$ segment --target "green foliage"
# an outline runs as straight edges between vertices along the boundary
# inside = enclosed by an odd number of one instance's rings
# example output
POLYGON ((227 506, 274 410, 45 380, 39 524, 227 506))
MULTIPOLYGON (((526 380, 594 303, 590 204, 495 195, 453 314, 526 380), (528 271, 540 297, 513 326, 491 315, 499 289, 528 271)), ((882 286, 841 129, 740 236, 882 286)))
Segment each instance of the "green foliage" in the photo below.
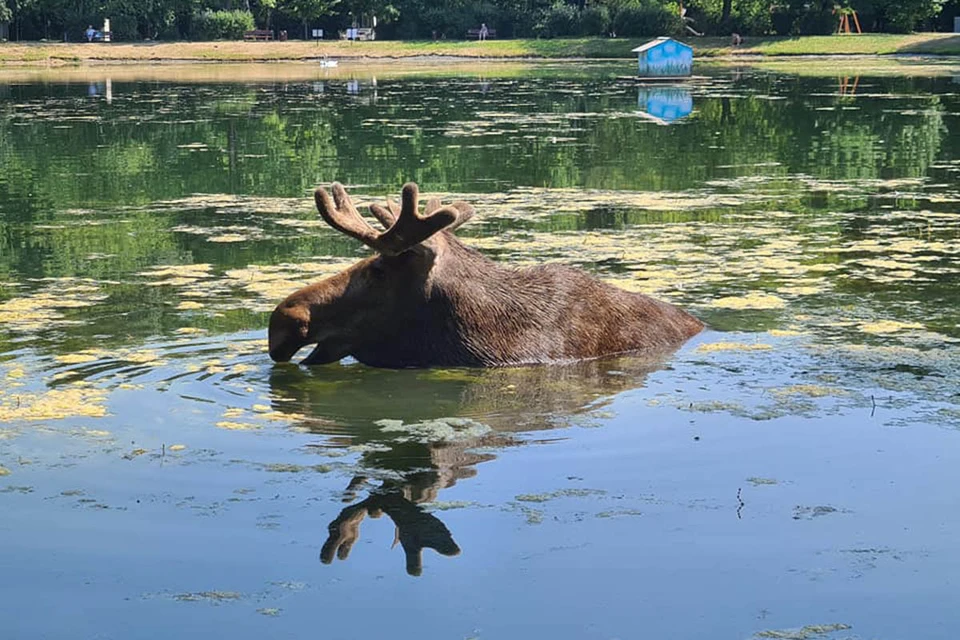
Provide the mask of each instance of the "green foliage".
MULTIPOLYGON (((477 2, 466 0, 450 0, 442 5, 432 0, 406 0, 396 22, 382 31, 389 37, 404 39, 431 39, 435 34, 437 38, 456 39, 465 38, 469 29, 478 29, 483 22, 497 31, 499 39, 520 32, 513 29, 515 25, 512 14, 500 4, 491 1, 477 2)), ((380 17, 378 13, 378 25, 380 17)))
POLYGON ((560 0, 541 10, 533 28, 534 36, 547 38, 583 35, 589 36, 606 35, 612 31, 620 36, 654 36, 679 34, 682 29, 677 7, 671 3, 663 4, 657 0, 611 0, 612 11, 606 4, 596 4, 579 11, 573 4, 560 0))
POLYGON ((652 0, 647 1, 626 3, 616 8, 612 16, 611 25, 613 31, 619 36, 635 37, 644 36, 677 35, 682 31, 682 23, 675 5, 670 5, 659 4, 652 0))
POLYGON ((768 0, 730 0, 728 4, 730 12, 728 17, 723 16, 724 0, 693 0, 689 5, 689 16, 693 18, 695 28, 708 34, 729 36, 733 31, 741 34, 762 35, 769 34, 774 27, 775 16, 781 16, 780 21, 783 25, 783 34, 791 33, 797 15, 817 4, 817 0, 810 2, 806 0, 787 0, 786 4, 773 4, 768 0))
POLYGON ((197 14, 193 22, 198 39, 219 40, 242 39, 244 32, 255 29, 253 16, 249 11, 235 10, 207 11, 197 14))
MULTIPOLYGON (((613 32, 620 36, 637 37, 684 34, 677 0, 12 0, 0 0, 0 22, 13 21, 15 33, 24 39, 82 40, 87 24, 100 28, 105 17, 111 19, 114 40, 236 38, 253 26, 280 29, 311 23, 331 33, 352 25, 368 26, 377 18, 378 39, 429 39, 433 36, 465 40, 468 31, 485 23, 497 32, 497 39, 535 36, 545 38, 606 35, 613 32)), ((937 17, 951 13, 942 9, 947 1, 954 10, 960 0, 683 0, 693 29, 708 35, 728 37, 732 31, 751 36, 828 34, 837 31, 839 10, 856 10, 864 32, 907 32, 917 29, 951 27, 937 17)))
POLYGON ((742 32, 753 33, 762 33, 771 32, 781 35, 824 35, 832 33, 836 30, 839 18, 835 11, 835 3, 831 0, 788 0, 784 3, 776 5, 772 8, 766 30, 762 31, 752 28, 741 27, 742 32))
POLYGON ((596 5, 585 8, 580 16, 580 30, 583 35, 588 36, 600 36, 605 35, 610 31, 611 18, 609 9, 605 6, 601 5, 596 5))
MULTIPOLYGON (((396 20, 401 14, 408 3, 403 1, 392 2, 388 0, 340 0, 340 14, 342 19, 358 19, 364 16, 377 16, 378 25, 387 24, 396 20)), ((437 2, 427 2, 423 4, 448 4, 437 2)))
POLYGON ((477 21, 475 10, 471 3, 451 2, 443 7, 435 6, 431 3, 424 3, 416 8, 420 10, 415 14, 411 12, 401 14, 401 18, 397 36, 404 37, 431 38, 434 32, 439 36, 459 38, 466 34, 467 30, 476 27, 481 23, 477 21))
POLYGON ((901 33, 911 32, 935 18, 941 11, 944 5, 944 0, 859 0, 852 3, 851 7, 857 11, 862 25, 872 31, 881 31, 901 33))
POLYGON ((292 18, 299 21, 306 22, 313 21, 332 13, 339 0, 281 0, 278 9, 292 18))
POLYGON ((560 37, 577 35, 580 29, 580 14, 574 6, 561 1, 556 3, 541 13, 534 27, 534 33, 539 37, 560 37))

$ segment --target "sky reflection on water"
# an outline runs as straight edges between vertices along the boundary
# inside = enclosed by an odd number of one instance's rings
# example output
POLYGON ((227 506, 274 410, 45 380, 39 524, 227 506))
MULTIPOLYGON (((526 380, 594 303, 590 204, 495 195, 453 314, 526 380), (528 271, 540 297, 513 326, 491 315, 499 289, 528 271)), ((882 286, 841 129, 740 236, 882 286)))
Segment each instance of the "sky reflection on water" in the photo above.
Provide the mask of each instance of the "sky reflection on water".
POLYGON ((0 501, 3 505, 0 614, 13 638, 165 637, 173 626, 192 636, 300 637, 308 630, 338 638, 700 637, 954 638, 959 625, 951 586, 958 569, 957 428, 960 424, 960 311, 955 286, 960 246, 958 100, 949 76, 801 75, 719 67, 670 96, 684 114, 665 126, 640 114, 651 99, 616 66, 600 65, 569 72, 555 66, 388 76, 266 78, 259 69, 237 82, 124 77, 82 79, 63 84, 0 75, 0 501), (627 358, 568 366, 490 370, 379 371, 350 362, 310 369, 273 365, 265 355, 266 314, 287 292, 350 264, 366 251, 319 223, 308 196, 312 186, 339 179, 363 200, 395 194, 403 180, 417 179, 426 194, 465 198, 479 213, 458 235, 497 260, 519 266, 551 259, 581 266, 618 285, 683 304, 712 328, 662 361, 627 358))

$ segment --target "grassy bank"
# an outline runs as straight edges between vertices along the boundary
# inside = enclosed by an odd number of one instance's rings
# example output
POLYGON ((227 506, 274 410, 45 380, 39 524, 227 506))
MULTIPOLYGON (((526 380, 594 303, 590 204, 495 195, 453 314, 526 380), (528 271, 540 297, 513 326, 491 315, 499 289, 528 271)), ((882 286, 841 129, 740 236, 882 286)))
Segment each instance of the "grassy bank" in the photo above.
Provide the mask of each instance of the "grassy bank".
MULTIPOLYGON (((310 60, 326 55, 335 58, 402 58, 424 56, 439 56, 473 58, 632 58, 631 49, 645 39, 580 38, 549 40, 497 40, 481 43, 472 41, 414 42, 386 41, 350 43, 341 41, 313 42, 208 42, 79 44, 61 43, 7 43, 0 45, 0 64, 48 64, 93 62, 236 61, 310 60)), ((687 38, 697 55, 710 57, 752 55, 764 56, 929 54, 960 55, 960 34, 868 34, 857 36, 814 36, 790 38, 750 38, 746 44, 736 48, 730 47, 728 38, 687 38)))

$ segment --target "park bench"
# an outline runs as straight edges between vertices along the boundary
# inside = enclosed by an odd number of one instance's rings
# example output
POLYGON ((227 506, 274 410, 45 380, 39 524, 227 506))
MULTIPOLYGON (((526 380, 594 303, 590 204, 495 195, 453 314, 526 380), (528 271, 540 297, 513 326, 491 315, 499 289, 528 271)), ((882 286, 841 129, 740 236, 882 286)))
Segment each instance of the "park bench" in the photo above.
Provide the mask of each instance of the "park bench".
MULTIPOLYGON (((479 27, 474 29, 469 29, 467 32, 467 37, 471 39, 478 39, 480 35, 480 31, 479 27)), ((492 28, 488 28, 487 33, 487 37, 488 39, 496 37, 496 30, 492 28)))
POLYGON ((270 30, 252 30, 244 32, 244 40, 262 40, 267 41, 273 39, 273 32, 270 30))

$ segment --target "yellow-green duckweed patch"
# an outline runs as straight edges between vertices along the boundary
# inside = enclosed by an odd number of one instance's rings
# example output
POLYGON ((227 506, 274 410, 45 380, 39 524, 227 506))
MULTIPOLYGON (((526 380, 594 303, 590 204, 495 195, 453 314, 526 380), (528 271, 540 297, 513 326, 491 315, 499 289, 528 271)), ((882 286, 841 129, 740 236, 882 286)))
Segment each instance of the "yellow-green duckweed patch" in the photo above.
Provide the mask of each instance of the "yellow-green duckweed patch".
POLYGON ((735 351, 764 351, 773 349, 772 345, 764 343, 751 343, 729 342, 717 342, 715 343, 708 343, 702 344, 697 347, 697 351, 702 352, 735 351))
POLYGON ((711 305, 715 307, 730 309, 776 309, 783 308, 785 304, 784 300, 777 296, 771 294, 757 293, 752 293, 742 296, 725 296, 712 301, 711 305))
POLYGON ((250 423, 234 421, 223 420, 215 423, 215 426, 219 428, 234 431, 245 431, 254 430, 262 428, 262 425, 250 423))
POLYGON ((63 389, 52 389, 42 393, 0 394, 0 422, 61 420, 70 417, 80 417, 99 418, 107 415, 107 410, 104 404, 108 394, 106 390, 86 387, 74 387, 63 389))
POLYGON ((867 333, 878 334, 889 334, 914 329, 923 329, 923 325, 915 322, 905 322, 890 320, 883 320, 885 321, 865 322, 860 324, 861 330, 867 333))

